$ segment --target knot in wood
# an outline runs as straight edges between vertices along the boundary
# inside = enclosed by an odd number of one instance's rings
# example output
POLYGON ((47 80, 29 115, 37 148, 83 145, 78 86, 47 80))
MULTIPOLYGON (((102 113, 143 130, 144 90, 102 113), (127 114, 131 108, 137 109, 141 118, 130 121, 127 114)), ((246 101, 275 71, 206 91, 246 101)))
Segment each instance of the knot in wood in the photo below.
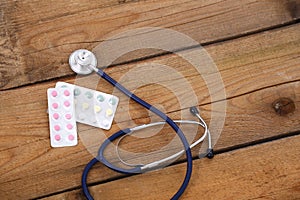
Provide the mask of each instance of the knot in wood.
POLYGON ((281 116, 287 115, 288 114, 294 112, 296 107, 295 108, 295 104, 294 101, 289 98, 280 98, 278 99, 272 103, 272 106, 277 114, 281 116))

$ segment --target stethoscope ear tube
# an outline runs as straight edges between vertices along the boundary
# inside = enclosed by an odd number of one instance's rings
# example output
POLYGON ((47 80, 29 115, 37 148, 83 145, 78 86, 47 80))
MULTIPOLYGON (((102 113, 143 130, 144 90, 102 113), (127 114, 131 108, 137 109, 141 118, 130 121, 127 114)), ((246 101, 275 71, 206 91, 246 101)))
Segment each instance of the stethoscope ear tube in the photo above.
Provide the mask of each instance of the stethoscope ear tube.
MULTIPOLYGON (((129 163, 123 160, 120 155, 119 151, 119 147, 120 143, 126 136, 131 135, 136 131, 140 131, 147 128, 165 124, 167 122, 161 121, 157 122, 155 122, 147 124, 140 125, 129 129, 132 131, 128 133, 121 136, 120 137, 115 145, 115 150, 118 158, 121 163, 129 167, 133 167, 140 166, 143 172, 144 171, 148 171, 160 168, 163 166, 166 166, 173 162, 177 159, 184 154, 184 150, 182 150, 169 156, 159 160, 146 164, 142 163, 136 164, 129 163)), ((202 136, 190 145, 191 149, 200 143, 206 138, 211 139, 210 134, 210 132, 206 124, 202 118, 200 116, 199 121, 185 120, 174 120, 174 123, 175 122, 182 125, 183 124, 191 124, 201 126, 204 130, 204 132, 202 136)), ((213 149, 209 146, 207 152, 204 154, 208 156, 210 155, 208 151, 213 149)), ((211 143, 209 140, 208 143, 210 145, 211 143)), ((202 153, 201 155, 198 155, 203 157, 202 153)), ((116 139, 118 138, 113 138, 116 139)))

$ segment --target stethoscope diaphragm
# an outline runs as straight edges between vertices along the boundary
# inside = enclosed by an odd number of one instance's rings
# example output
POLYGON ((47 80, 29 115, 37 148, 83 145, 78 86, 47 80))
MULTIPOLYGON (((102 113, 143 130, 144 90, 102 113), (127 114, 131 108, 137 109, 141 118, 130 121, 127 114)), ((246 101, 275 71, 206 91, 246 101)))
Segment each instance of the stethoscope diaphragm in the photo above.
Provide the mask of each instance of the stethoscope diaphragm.
POLYGON ((95 67, 97 66, 97 60, 95 55, 91 52, 87 50, 83 49, 80 49, 75 51, 70 55, 69 60, 69 64, 72 70, 76 73, 82 75, 87 75, 92 73, 93 72, 94 72, 93 68, 92 67, 95 67), (91 67, 89 66, 93 66, 91 67))

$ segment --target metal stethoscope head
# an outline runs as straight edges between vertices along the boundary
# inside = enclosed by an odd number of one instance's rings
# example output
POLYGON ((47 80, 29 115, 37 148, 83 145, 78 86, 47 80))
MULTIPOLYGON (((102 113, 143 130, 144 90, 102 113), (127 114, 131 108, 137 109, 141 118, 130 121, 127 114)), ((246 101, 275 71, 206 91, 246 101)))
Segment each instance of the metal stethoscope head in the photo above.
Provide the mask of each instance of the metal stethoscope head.
POLYGON ((72 70, 76 73, 82 75, 87 75, 97 70, 97 59, 94 53, 85 49, 80 49, 75 51, 70 55, 69 60, 69 64, 72 70))

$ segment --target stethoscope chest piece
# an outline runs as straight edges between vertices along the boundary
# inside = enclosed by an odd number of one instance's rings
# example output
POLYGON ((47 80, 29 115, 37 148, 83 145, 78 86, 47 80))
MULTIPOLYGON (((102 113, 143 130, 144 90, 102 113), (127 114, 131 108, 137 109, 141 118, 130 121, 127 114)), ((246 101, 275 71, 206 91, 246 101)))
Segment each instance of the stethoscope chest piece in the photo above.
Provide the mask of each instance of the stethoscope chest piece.
POLYGON ((93 72, 93 67, 96 67, 97 65, 97 60, 95 55, 91 52, 87 50, 83 49, 80 49, 75 51, 70 55, 69 59, 69 63, 72 70, 78 74, 83 75, 87 75, 93 72))

